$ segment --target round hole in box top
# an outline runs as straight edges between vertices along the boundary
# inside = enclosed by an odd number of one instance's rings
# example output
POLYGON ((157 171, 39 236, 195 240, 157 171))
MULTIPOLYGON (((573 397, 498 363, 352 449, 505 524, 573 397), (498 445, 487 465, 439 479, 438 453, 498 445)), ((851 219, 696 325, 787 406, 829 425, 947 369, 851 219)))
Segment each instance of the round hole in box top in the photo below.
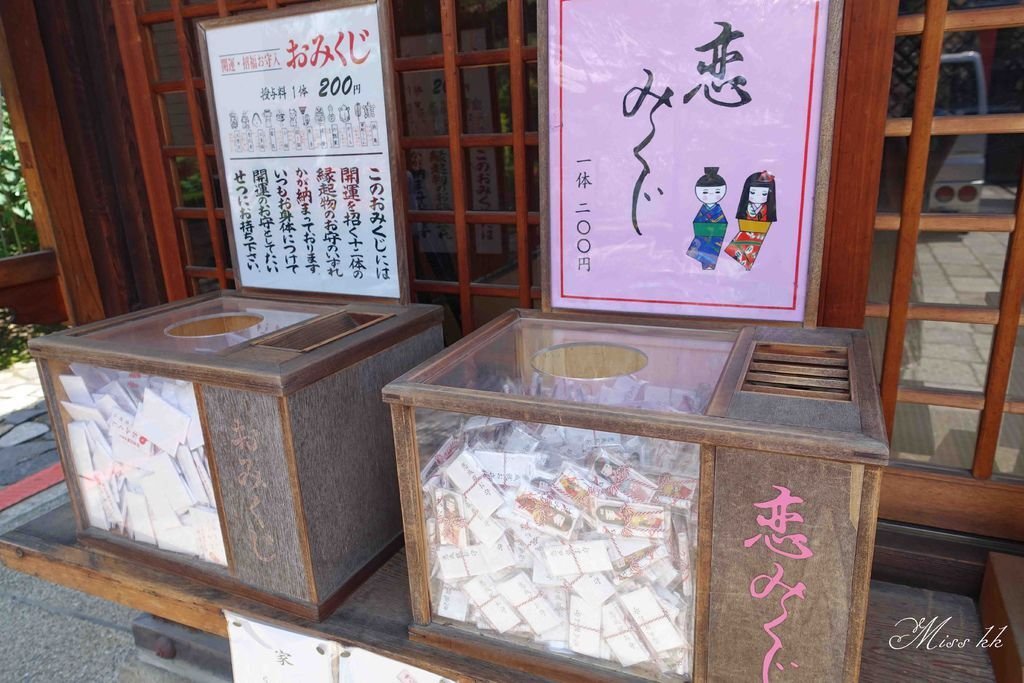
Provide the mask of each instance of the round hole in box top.
POLYGON ((225 313, 193 318, 168 326, 164 331, 167 335, 174 337, 193 338, 210 337, 239 332, 255 326, 264 320, 263 316, 254 314, 240 313, 225 313))
POLYGON ((617 344, 590 342, 576 342, 551 346, 534 353, 530 364, 539 372, 554 376, 580 380, 598 380, 609 379, 638 372, 648 365, 648 356, 636 348, 617 344))

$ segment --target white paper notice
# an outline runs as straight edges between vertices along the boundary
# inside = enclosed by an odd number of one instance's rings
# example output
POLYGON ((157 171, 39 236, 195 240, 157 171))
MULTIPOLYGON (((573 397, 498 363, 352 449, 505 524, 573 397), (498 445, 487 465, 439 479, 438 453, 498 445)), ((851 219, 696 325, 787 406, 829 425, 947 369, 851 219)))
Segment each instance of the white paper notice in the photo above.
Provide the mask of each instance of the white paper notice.
POLYGON ((340 683, 453 683, 451 680, 417 667, 356 648, 349 648, 344 651, 346 656, 340 658, 340 683))
POLYGON ((394 208, 381 43, 377 4, 367 3, 211 28, 206 33, 216 120, 237 254, 237 276, 243 286, 393 298, 399 297, 394 208))
POLYGON ((299 680, 305 683, 335 683, 338 679, 338 664, 342 648, 340 644, 289 631, 262 623, 225 610, 224 614, 227 619, 233 678, 235 682, 292 683, 299 680))

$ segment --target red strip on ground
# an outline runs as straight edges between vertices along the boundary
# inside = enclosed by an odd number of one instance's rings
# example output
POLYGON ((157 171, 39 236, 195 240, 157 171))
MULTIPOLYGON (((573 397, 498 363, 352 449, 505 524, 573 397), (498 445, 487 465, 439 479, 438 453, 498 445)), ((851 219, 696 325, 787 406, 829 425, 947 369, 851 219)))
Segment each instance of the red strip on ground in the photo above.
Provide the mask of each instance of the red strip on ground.
POLYGON ((60 463, 56 463, 16 483, 0 489, 0 510, 6 509, 42 491, 63 481, 65 477, 60 463))

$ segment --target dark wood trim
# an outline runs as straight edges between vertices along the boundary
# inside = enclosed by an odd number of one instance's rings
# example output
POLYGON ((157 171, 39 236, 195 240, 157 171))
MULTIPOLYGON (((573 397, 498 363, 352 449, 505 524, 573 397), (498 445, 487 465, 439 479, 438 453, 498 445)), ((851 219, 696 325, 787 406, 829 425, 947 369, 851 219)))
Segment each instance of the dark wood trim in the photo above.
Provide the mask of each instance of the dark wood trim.
POLYGON ((937 591, 954 593, 976 598, 980 593, 986 558, 991 551, 1015 555, 1024 555, 1024 543, 1008 541, 891 521, 879 520, 875 536, 875 551, 871 579, 937 591))
POLYGON ((167 175, 167 166, 162 153, 157 111, 150 87, 146 55, 143 46, 134 0, 111 0, 114 18, 136 138, 151 215, 152 229, 157 246, 167 299, 172 301, 188 297, 189 290, 184 271, 184 255, 173 212, 174 207, 167 175))
POLYGON ((883 478, 879 516, 883 519, 914 524, 925 522, 931 526, 956 531, 1024 542, 1024 515, 1012 513, 1024 509, 1024 485, 988 480, 976 480, 968 474, 941 473, 896 466, 888 468, 883 478))
POLYGON ((882 468, 854 466, 852 477, 860 475, 859 494, 859 516, 857 522, 857 536, 854 566, 850 592, 850 615, 858 615, 852 619, 847 635, 846 656, 844 667, 844 680, 848 683, 856 683, 859 679, 861 663, 861 650, 864 639, 876 528, 882 468))
POLYGON ((895 33, 897 9, 893 0, 851 0, 846 2, 835 120, 828 210, 826 222, 818 321, 822 326, 862 328, 864 320, 864 307, 867 297, 874 219, 877 206, 890 78, 893 59, 892 45, 895 33))
POLYGON ((102 319, 105 314, 85 224, 60 118, 41 114, 58 110, 36 13, 32 0, 11 0, 0 3, 0 76, 28 190, 41 247, 55 250, 68 318, 72 324, 102 319))
POLYGON ((150 228, 149 209, 136 146, 110 3, 83 3, 72 0, 35 0, 43 45, 46 52, 55 98, 85 225, 105 315, 110 316, 161 303, 164 299, 158 256, 150 228))

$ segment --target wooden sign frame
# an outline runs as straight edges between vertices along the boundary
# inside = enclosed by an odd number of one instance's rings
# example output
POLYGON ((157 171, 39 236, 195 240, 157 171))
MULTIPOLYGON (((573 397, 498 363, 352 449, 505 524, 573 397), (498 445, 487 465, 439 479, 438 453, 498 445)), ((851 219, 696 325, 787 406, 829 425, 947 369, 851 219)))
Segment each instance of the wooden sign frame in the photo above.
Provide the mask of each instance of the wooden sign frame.
POLYGON ((213 93, 207 37, 206 32, 211 29, 248 23, 291 18, 299 15, 323 12, 366 5, 376 5, 378 9, 378 25, 385 108, 385 119, 389 134, 388 154, 392 183, 392 200, 396 262, 394 268, 399 287, 399 298, 366 296, 351 294, 328 294, 312 291, 263 288, 242 285, 241 273, 230 205, 225 207, 225 218, 232 263, 239 291, 247 295, 272 296, 289 293, 299 300, 330 303, 350 301, 380 302, 409 304, 411 300, 408 265, 405 193, 401 172, 398 116, 393 63, 395 45, 393 31, 391 0, 329 0, 318 3, 205 20, 198 23, 196 28, 204 81, 208 84, 206 95, 210 115, 222 196, 229 197, 216 101, 213 93))
POLYGON ((539 0, 537 8, 538 20, 539 155, 540 179, 540 214, 542 311, 571 311, 585 314, 594 319, 621 319, 624 315, 637 320, 665 319, 692 325, 695 320, 712 326, 734 328, 741 324, 817 327, 824 241, 829 192, 840 53, 842 39, 844 0, 831 0, 826 21, 827 32, 824 59, 824 74, 822 82, 820 132, 818 140, 815 191, 812 214, 810 251, 807 266, 808 283, 802 323, 766 320, 751 320, 738 317, 697 317, 663 314, 595 310, 552 306, 551 299, 552 278, 550 245, 551 231, 550 217, 551 193, 549 174, 551 152, 548 139, 550 130, 549 89, 548 4, 563 0, 539 0))

